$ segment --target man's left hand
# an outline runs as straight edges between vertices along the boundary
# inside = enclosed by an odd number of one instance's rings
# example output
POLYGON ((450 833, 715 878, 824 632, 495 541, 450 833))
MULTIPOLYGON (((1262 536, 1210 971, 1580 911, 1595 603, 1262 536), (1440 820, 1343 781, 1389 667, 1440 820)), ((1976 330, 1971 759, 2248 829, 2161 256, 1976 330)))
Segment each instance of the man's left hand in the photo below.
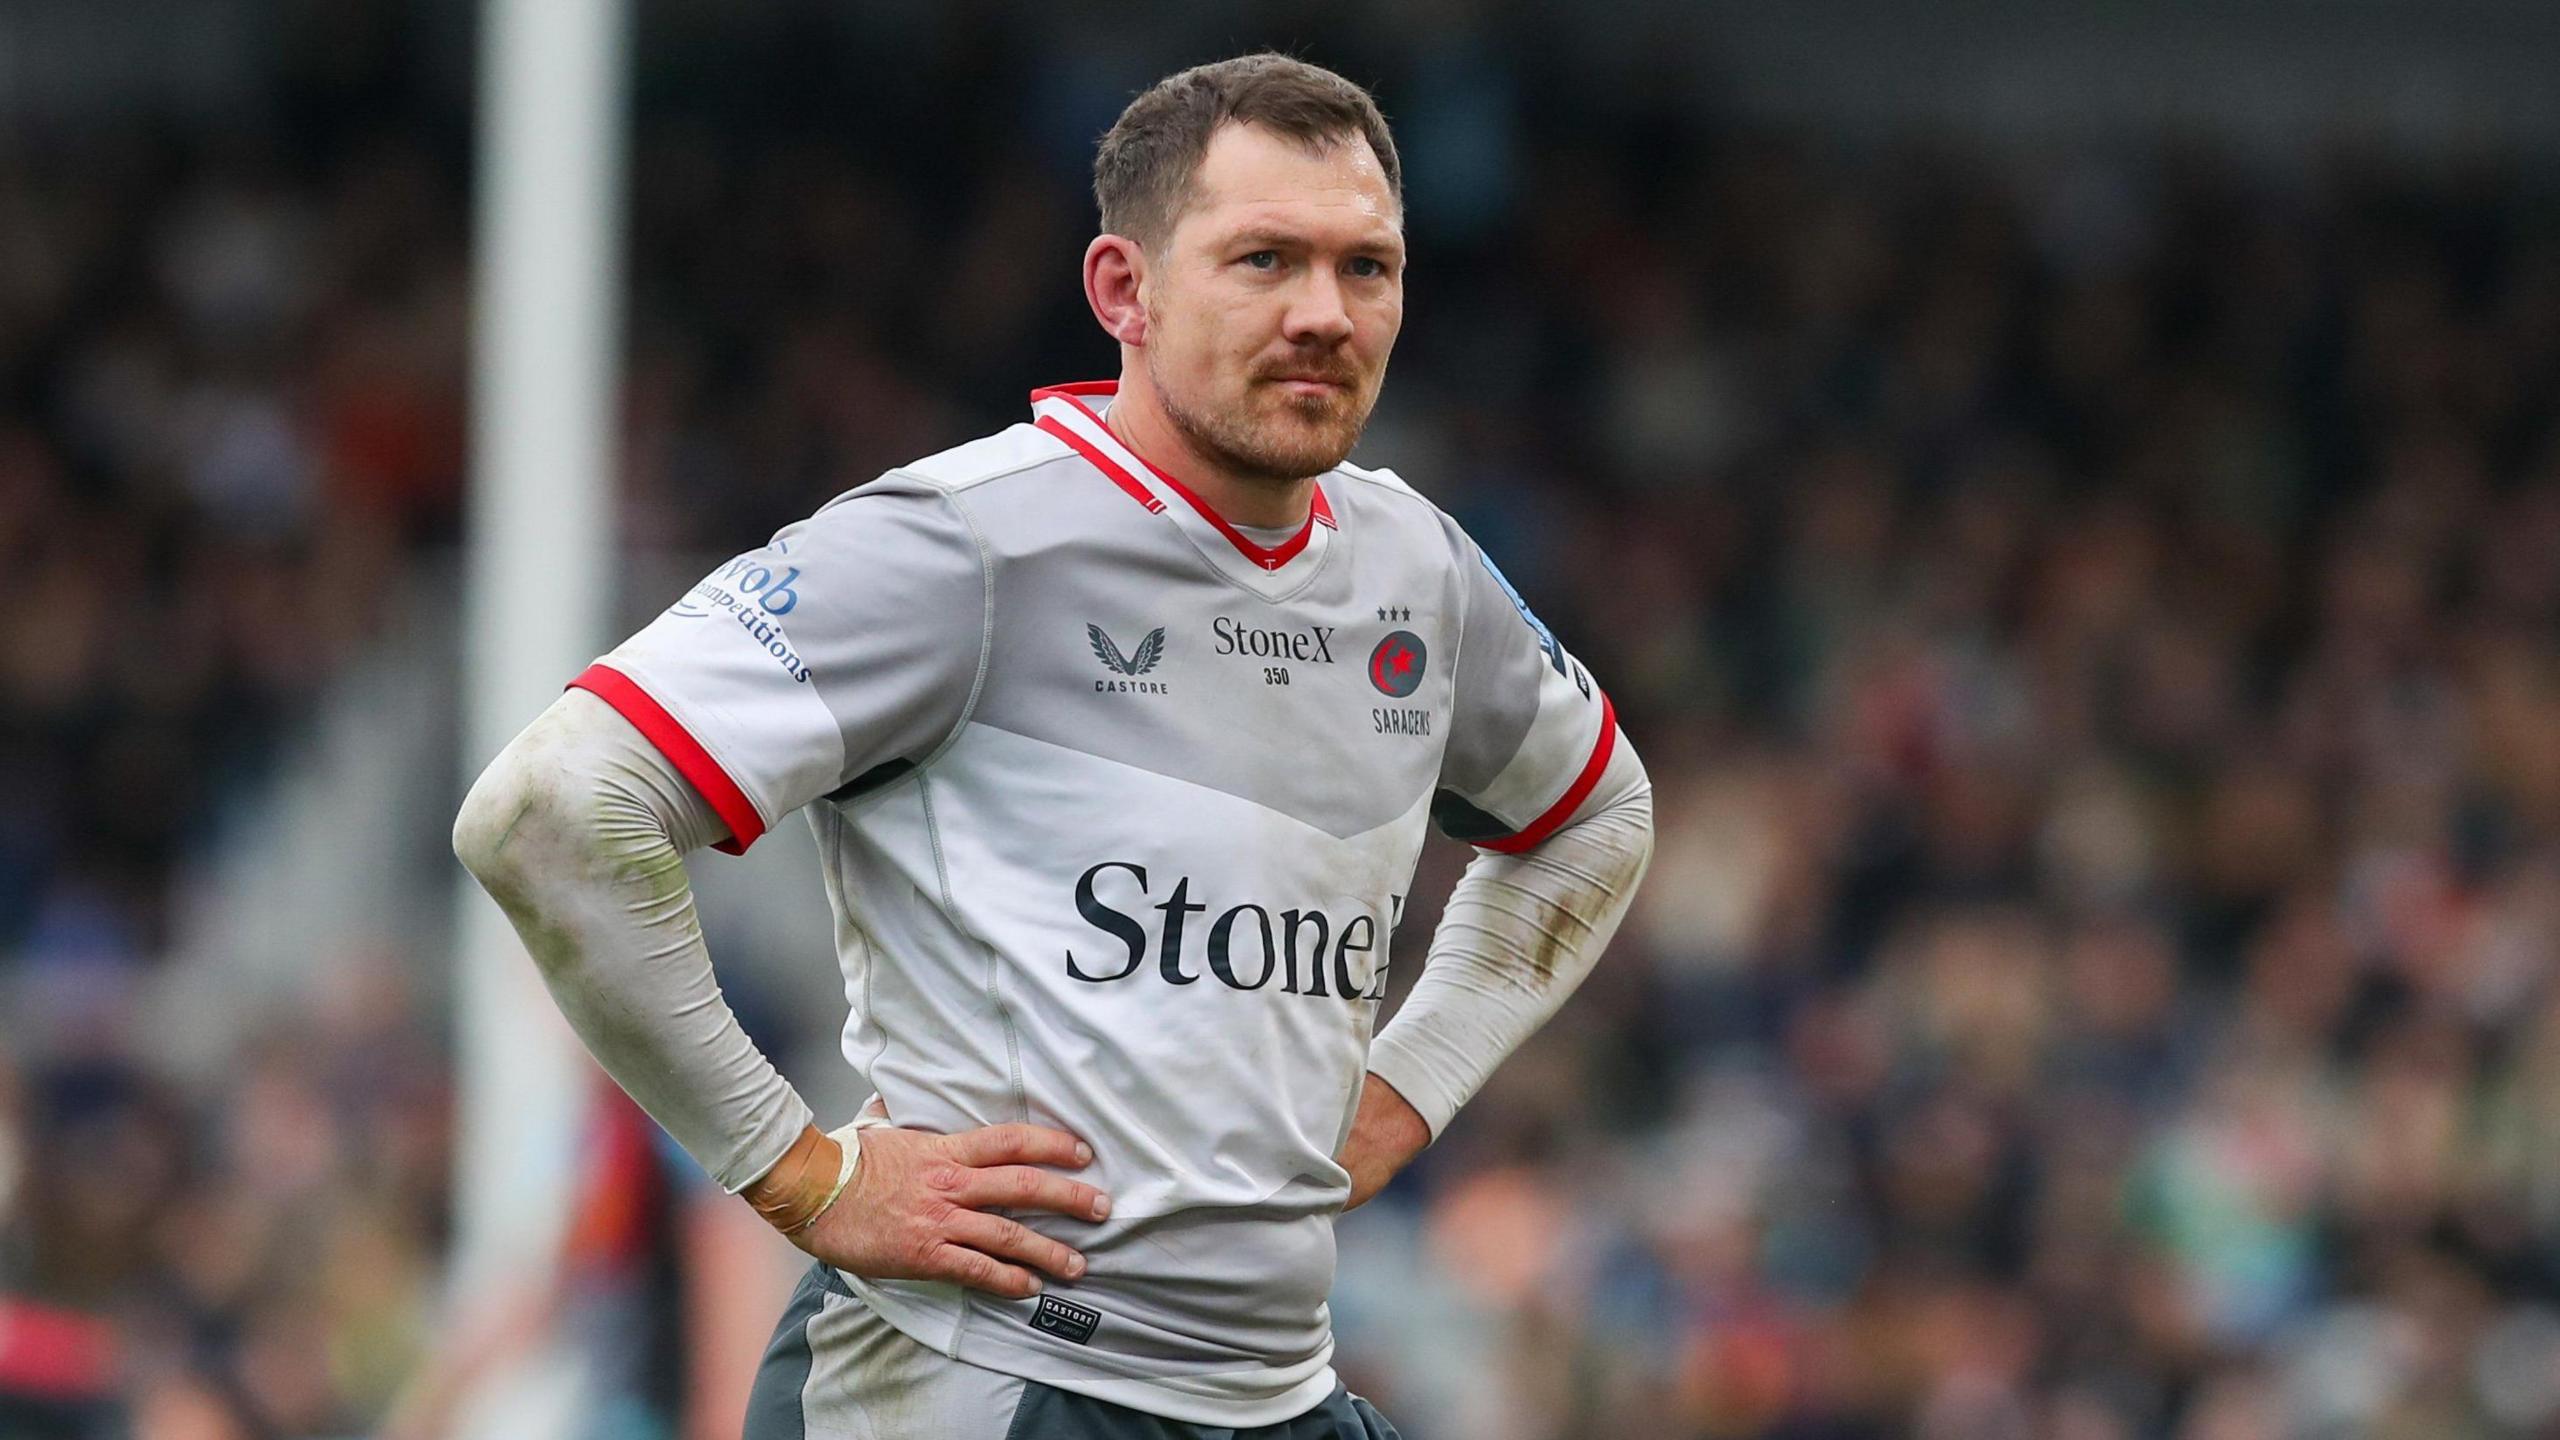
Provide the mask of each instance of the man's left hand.
POLYGON ((1374 1196, 1431 1141, 1428 1126, 1416 1109, 1389 1084, 1373 1073, 1366 1076, 1350 1134, 1335 1159, 1351 1176, 1351 1190, 1344 1209, 1356 1208, 1374 1196))

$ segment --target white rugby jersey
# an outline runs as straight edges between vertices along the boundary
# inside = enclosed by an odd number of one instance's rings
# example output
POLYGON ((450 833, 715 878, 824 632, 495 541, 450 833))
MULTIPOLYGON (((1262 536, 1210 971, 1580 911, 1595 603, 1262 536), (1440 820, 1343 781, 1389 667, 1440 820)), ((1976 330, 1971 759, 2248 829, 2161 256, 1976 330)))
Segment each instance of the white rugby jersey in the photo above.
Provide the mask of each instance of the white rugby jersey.
POLYGON ((1391 473, 1344 465, 1319 477, 1310 520, 1283 544, 1258 545, 1118 442, 1102 423, 1108 383, 1034 391, 1034 420, 887 473, 728 563, 573 682, 610 702, 666 753, 729 824, 732 852, 804 808, 818 837, 850 1009, 842 1049, 900 1124, 943 1133, 1009 1121, 1058 1127, 1090 1142, 1096 1161, 1079 1175, 1115 1199, 1100 1225, 1036 1211, 1016 1217, 1086 1253, 1088 1275, 1018 1302, 935 1282, 847 1281, 902 1332, 957 1359, 1192 1423, 1250 1427, 1294 1416, 1331 1391, 1333 1228, 1349 1179, 1331 1159, 1348 1134, 1389 963, 1389 940, 1430 821, 1488 849, 1526 849, 1564 822, 1596 784, 1617 739, 1610 703, 1455 524, 1391 473))

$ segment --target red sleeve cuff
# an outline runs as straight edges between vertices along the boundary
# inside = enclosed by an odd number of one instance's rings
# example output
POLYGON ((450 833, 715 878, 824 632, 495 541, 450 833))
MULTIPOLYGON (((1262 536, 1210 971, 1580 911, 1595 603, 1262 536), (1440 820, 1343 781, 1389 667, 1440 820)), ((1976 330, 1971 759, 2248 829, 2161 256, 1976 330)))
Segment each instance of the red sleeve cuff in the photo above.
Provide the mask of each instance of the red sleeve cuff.
POLYGON ((678 770, 728 826, 730 838, 716 843, 714 848, 730 855, 743 854, 766 829, 756 807, 716 759, 661 705, 629 677, 602 663, 595 663, 566 686, 596 694, 636 727, 678 770))
POLYGON ((1516 833, 1504 838, 1478 843, 1481 849, 1505 854, 1518 853, 1539 844, 1569 819, 1596 786, 1611 757, 1617 732, 1613 705, 1604 691, 1600 696, 1602 712, 1598 736, 1589 758, 1566 792, 1552 806, 1516 833))

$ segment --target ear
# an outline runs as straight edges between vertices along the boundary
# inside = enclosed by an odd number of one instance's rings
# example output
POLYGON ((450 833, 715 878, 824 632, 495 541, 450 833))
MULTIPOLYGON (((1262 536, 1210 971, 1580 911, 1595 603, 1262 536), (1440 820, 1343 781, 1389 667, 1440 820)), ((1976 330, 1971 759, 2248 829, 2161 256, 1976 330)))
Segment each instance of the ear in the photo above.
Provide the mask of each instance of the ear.
POLYGON ((1083 263, 1084 289, 1088 303, 1102 328, 1122 345, 1137 346, 1146 343, 1147 318, 1140 290, 1145 278, 1145 254, 1136 241, 1124 236, 1103 233, 1090 242, 1083 263))

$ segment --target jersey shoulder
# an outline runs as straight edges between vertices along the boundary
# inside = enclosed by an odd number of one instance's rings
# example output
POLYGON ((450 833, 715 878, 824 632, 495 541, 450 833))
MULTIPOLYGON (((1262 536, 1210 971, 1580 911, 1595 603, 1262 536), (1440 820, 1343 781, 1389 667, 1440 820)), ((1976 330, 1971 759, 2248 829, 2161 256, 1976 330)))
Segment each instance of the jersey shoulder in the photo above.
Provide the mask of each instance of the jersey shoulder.
POLYGON ((967 490, 981 484, 1072 457, 1074 452, 1063 442, 1032 425, 1019 422, 999 431, 896 467, 890 474, 918 481, 947 492, 967 490))
POLYGON ((1391 468, 1373 468, 1356 465, 1346 461, 1336 466, 1333 472, 1359 484, 1352 492, 1367 498, 1384 499, 1391 503, 1417 504, 1436 511, 1436 507, 1391 468))
MULTIPOLYGON (((908 510, 920 508, 936 513, 939 523, 961 531, 972 528, 961 507, 960 495, 986 483, 1029 472, 1072 457, 1073 451, 1051 436, 1027 424, 1019 424, 889 469, 875 478, 833 496, 801 526, 836 527, 853 520, 854 502, 873 501, 908 510)), ((875 504, 866 513, 880 513, 875 504)))
POLYGON ((1385 522, 1404 534, 1410 543, 1427 549, 1434 540, 1452 562, 1468 561, 1475 549, 1455 519, 1390 468, 1359 466, 1344 462, 1332 472, 1348 481, 1337 498, 1338 506, 1360 512, 1367 519, 1385 522))

